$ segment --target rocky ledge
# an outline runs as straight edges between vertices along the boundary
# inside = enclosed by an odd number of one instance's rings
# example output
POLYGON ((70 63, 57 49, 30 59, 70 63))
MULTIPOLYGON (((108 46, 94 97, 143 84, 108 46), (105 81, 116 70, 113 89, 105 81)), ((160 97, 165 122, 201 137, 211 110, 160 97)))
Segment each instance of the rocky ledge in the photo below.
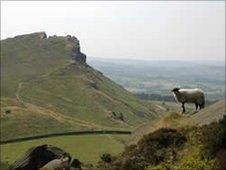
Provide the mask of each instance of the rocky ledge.
POLYGON ((16 36, 15 38, 20 39, 31 41, 32 40, 33 42, 33 40, 38 43, 40 47, 45 46, 45 41, 43 40, 48 40, 52 41, 52 39, 54 43, 58 42, 59 41, 57 40, 62 41, 65 43, 65 48, 70 52, 73 59, 78 62, 84 64, 86 64, 86 55, 81 52, 80 48, 80 44, 78 39, 74 36, 69 35, 65 36, 59 36, 55 35, 51 36, 48 37, 46 33, 44 32, 36 32, 34 33, 28 34, 16 36))

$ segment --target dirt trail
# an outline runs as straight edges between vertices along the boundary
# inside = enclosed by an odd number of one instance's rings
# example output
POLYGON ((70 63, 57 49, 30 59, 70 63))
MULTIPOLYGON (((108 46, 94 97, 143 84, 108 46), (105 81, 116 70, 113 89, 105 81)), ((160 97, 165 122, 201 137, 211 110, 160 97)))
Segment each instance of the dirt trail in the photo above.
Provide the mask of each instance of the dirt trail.
POLYGON ((19 102, 25 106, 27 110, 34 111, 37 113, 41 114, 45 116, 49 116, 62 123, 68 123, 72 125, 76 125, 85 126, 91 128, 104 128, 106 127, 102 126, 89 122, 82 120, 79 119, 74 117, 65 115, 58 112, 53 111, 46 108, 42 107, 29 103, 23 101, 19 94, 22 88, 23 83, 19 83, 18 86, 16 93, 16 98, 19 102))
POLYGON ((18 86, 17 90, 15 94, 16 98, 19 102, 23 104, 23 102, 19 95, 20 91, 22 88, 23 83, 21 81, 18 85, 18 86))
MULTIPOLYGON (((51 110, 40 106, 34 105, 34 104, 23 101, 20 95, 20 90, 21 92, 24 83, 20 82, 18 85, 18 86, 17 90, 15 94, 16 98, 27 110, 31 111, 35 111, 35 112, 45 116, 49 116, 58 121, 62 123, 68 123, 72 125, 72 126, 76 126, 76 125, 88 127, 90 128, 109 129, 110 127, 103 126, 83 120, 76 118, 72 116, 70 116, 54 111, 51 110)), ((125 124, 130 127, 132 127, 133 126, 126 124, 128 123, 122 122, 125 124)))
POLYGON ((104 127, 95 124, 78 119, 73 117, 62 114, 61 113, 52 111, 43 107, 37 106, 30 103, 25 103, 25 107, 29 110, 34 111, 45 116, 50 116, 55 119, 62 123, 68 123, 72 125, 73 125, 77 124, 75 125, 86 126, 91 128, 95 127, 96 128, 99 127, 97 128, 102 128, 104 127))

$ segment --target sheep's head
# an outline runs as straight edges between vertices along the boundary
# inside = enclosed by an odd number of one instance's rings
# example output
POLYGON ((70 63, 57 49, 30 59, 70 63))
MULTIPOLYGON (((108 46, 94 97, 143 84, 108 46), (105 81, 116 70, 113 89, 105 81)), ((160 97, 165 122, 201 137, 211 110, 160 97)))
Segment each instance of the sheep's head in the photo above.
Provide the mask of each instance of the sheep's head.
POLYGON ((179 88, 175 88, 171 91, 173 92, 174 92, 174 93, 179 91, 181 89, 179 88))
POLYGON ((179 92, 180 88, 175 88, 172 90, 170 91, 173 92, 173 95, 176 101, 178 102, 178 97, 180 96, 179 92))

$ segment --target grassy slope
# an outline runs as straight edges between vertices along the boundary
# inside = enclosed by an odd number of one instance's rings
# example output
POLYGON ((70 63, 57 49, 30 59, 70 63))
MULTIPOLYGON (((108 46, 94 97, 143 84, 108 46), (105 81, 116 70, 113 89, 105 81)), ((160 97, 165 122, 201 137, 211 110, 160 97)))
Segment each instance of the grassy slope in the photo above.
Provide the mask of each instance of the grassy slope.
POLYGON ((226 109, 225 111, 226 105, 225 100, 220 100, 222 101, 219 101, 207 107, 203 110, 202 110, 197 114, 193 115, 192 118, 196 120, 199 125, 209 124, 214 121, 217 121, 223 118, 223 115, 226 114, 226 109))
POLYGON ((36 34, 25 35, 7 39, 1 41, 1 96, 14 97, 19 83, 23 81, 27 81, 35 78, 41 75, 54 69, 62 66, 68 64, 70 59, 69 56, 69 50, 67 50, 65 46, 66 42, 66 39, 62 37, 57 38, 45 39, 40 39, 41 33, 34 33, 36 34))
POLYGON ((38 108, 28 107, 26 107, 22 105, 17 100, 7 99, 5 98, 1 100, 1 139, 7 140, 10 139, 28 136, 32 136, 44 134, 50 134, 54 131, 61 132, 72 130, 81 130, 82 126, 77 126, 76 122, 71 123, 67 121, 67 120, 60 117, 57 117, 49 113, 38 108), (7 114, 5 114, 6 109, 11 111, 11 113, 7 114))
POLYGON ((25 35, 12 38, 1 41, 1 69, 2 73, 1 80, 1 101, 5 104, 1 107, 2 111, 1 114, 2 122, 1 126, 2 132, 2 137, 6 139, 31 135, 54 132, 83 129, 97 129, 110 128, 133 129, 141 123, 148 121, 154 118, 154 109, 149 107, 124 89, 107 78, 101 73, 86 65, 80 64, 72 60, 71 54, 72 48, 77 45, 63 37, 41 38, 44 33, 34 33, 36 34, 25 35), (118 119, 112 118, 112 111, 118 115, 123 114, 124 122, 118 119), (15 109, 11 102, 16 100, 21 104, 15 109), (11 108, 11 114, 4 114, 7 108, 11 108))
MULTIPOLYGON (((144 136, 142 134, 138 139, 133 136, 129 138, 127 144, 131 144, 131 140, 137 140, 133 144, 125 148, 125 150, 115 158, 112 163, 108 164, 102 160, 101 160, 99 167, 117 167, 119 169, 136 169, 159 170, 167 170, 184 169, 188 170, 193 169, 225 169, 225 154, 226 156, 225 143, 226 125, 225 116, 223 120, 221 114, 225 114, 225 112, 222 113, 222 108, 225 108, 225 101, 220 101, 207 107, 198 113, 200 115, 199 119, 195 119, 195 116, 189 116, 174 112, 167 113, 164 117, 152 124, 152 128, 142 130, 147 130, 144 136), (206 113, 206 115, 213 114, 215 118, 218 115, 217 119, 212 119, 210 120, 208 115, 207 119, 203 114, 206 113), (208 123, 208 125, 200 126, 203 122, 208 123), (202 118, 204 119, 200 125, 200 121, 202 118), (149 166, 145 168, 146 164, 149 166)), ((136 136, 139 137, 139 132, 136 136)))
POLYGON ((182 115, 180 112, 181 108, 180 104, 173 102, 165 102, 153 101, 149 101, 148 104, 151 108, 155 108, 159 110, 154 110, 160 114, 155 115, 159 117, 153 121, 146 122, 142 124, 135 129, 131 135, 129 141, 128 139, 127 145, 134 144, 140 140, 143 136, 144 135, 152 132, 159 128, 166 127, 164 128, 171 127, 179 127, 188 125, 190 126, 194 125, 194 120, 191 118, 189 118, 189 115, 192 114, 194 107, 193 105, 189 104, 186 105, 187 110, 188 110, 186 114, 182 115))
POLYGON ((165 108, 167 109, 165 115, 157 121, 145 123, 141 125, 133 131, 132 135, 130 136, 130 140, 128 140, 127 145, 133 144, 135 143, 146 134, 150 133, 158 129, 163 128, 173 128, 190 127, 198 125, 209 124, 214 121, 218 121, 224 117, 222 116, 226 114, 225 109, 225 100, 222 100, 208 106, 204 109, 200 111, 197 113, 193 114, 194 110, 194 106, 189 104, 186 105, 188 112, 185 114, 178 113, 181 111, 180 104, 178 104, 170 102, 166 102, 164 103, 155 101, 151 102, 152 106, 154 104, 159 108, 165 108))
POLYGON ((44 143, 52 145, 57 146, 69 152, 73 157, 77 158, 86 164, 89 163, 95 164, 99 158, 102 153, 108 152, 113 154, 117 154, 123 150, 124 146, 121 140, 126 140, 128 136, 124 135, 83 135, 81 136, 72 136, 58 137, 54 137, 46 139, 34 140, 26 142, 20 142, 18 143, 1 145, 1 161, 4 162, 12 163, 26 152, 28 148, 39 145, 41 145, 44 143))

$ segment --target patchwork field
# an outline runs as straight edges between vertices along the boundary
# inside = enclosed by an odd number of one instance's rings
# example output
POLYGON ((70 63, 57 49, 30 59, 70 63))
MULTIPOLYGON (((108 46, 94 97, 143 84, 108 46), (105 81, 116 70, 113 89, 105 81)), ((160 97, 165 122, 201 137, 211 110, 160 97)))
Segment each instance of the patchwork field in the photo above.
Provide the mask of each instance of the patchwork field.
POLYGON ((21 156, 30 148, 34 146, 46 144, 53 145, 61 148, 70 153, 73 157, 77 158, 85 164, 89 164, 90 163, 95 164, 99 158, 101 154, 107 152, 112 154, 116 154, 121 152, 124 148, 124 143, 128 137, 128 135, 82 135, 78 136, 68 136, 54 137, 46 139, 33 140, 24 142, 20 142, 16 143, 8 144, 1 145, 1 161, 4 162, 12 163, 21 156))

